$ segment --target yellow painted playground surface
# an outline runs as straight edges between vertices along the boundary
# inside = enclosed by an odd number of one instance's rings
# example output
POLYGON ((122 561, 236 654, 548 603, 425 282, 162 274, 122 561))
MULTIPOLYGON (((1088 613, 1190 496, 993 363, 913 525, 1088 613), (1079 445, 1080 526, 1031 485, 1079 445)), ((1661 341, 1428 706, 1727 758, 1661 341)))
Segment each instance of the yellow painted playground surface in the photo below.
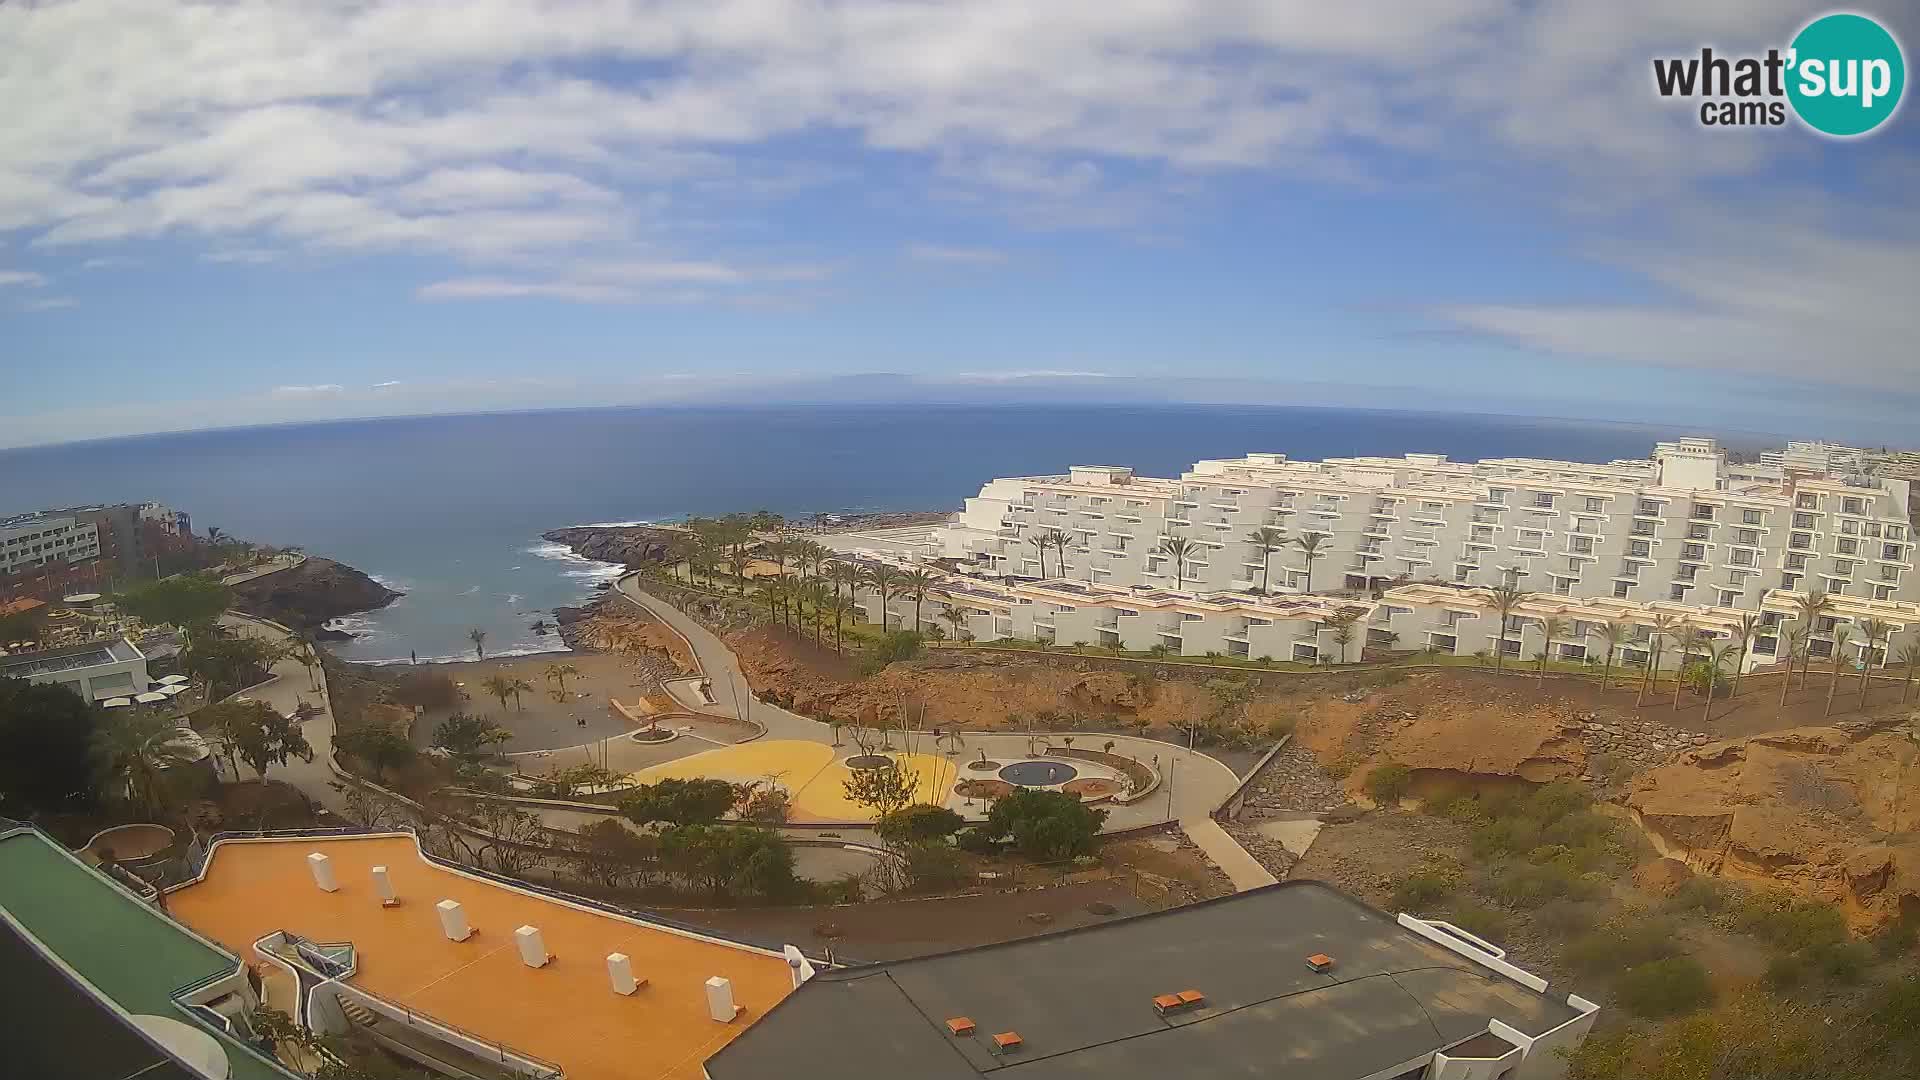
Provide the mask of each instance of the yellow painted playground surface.
MULTIPOLYGON (((740 784, 772 777, 792 794, 792 819, 801 822, 860 822, 872 819, 872 812, 846 800, 843 783, 852 773, 840 760, 855 750, 800 740, 770 740, 712 750, 631 773, 633 783, 645 784, 667 779, 717 778, 740 784)), ((955 763, 941 756, 893 752, 889 754, 916 778, 915 801, 944 805, 955 779, 955 763)))

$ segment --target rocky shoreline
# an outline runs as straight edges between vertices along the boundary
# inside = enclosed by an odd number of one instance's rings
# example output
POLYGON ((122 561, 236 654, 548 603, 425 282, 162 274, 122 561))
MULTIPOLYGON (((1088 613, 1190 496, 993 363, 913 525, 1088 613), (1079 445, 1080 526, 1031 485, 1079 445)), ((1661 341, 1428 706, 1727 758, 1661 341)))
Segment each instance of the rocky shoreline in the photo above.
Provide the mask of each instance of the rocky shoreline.
POLYGON ((233 585, 234 606, 238 611, 273 620, 296 630, 305 630, 321 641, 351 640, 354 635, 324 628, 331 619, 385 607, 404 594, 385 587, 357 569, 326 558, 309 557, 297 566, 233 585))
MULTIPOLYGON (((604 526, 576 526, 550 530, 542 534, 543 540, 564 545, 581 557, 603 562, 616 563, 635 569, 672 560, 674 543, 689 535, 684 528, 664 525, 608 525, 604 526)), ((944 523, 950 517, 950 511, 889 511, 868 513, 815 515, 810 524, 793 522, 795 531, 805 534, 817 534, 944 523)))

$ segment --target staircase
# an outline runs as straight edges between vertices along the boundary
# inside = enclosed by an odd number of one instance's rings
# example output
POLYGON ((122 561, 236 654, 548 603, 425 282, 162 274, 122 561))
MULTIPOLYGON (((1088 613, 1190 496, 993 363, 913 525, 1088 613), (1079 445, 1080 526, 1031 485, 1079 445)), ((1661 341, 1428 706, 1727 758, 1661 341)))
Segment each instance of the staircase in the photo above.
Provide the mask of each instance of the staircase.
POLYGON ((358 1002, 342 998, 338 1002, 342 1012, 355 1025, 363 1027, 373 1027, 379 1020, 378 1015, 358 1002))

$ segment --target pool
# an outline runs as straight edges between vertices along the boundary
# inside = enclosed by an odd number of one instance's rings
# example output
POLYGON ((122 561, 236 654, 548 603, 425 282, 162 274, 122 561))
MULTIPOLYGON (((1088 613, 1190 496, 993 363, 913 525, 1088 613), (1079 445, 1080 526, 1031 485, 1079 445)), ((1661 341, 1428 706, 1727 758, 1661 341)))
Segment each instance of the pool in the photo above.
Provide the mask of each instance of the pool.
POLYGON ((1028 760, 1012 763, 1001 769, 998 774, 1001 779, 1018 786, 1029 787, 1042 787, 1058 785, 1074 779, 1079 773, 1073 766, 1057 761, 1028 760))

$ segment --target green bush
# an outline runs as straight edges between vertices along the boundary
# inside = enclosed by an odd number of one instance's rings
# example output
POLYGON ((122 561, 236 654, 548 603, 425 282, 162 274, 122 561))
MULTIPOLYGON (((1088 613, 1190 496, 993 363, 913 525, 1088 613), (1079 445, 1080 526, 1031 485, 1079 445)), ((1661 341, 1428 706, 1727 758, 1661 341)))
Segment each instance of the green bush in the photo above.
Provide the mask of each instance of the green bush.
POLYGON ((1390 898, 1389 905, 1392 910, 1413 913, 1430 910, 1438 903, 1452 896, 1458 886, 1457 877, 1439 870, 1428 869, 1411 874, 1400 882, 1390 898))
POLYGON ((1847 941, 1846 925, 1840 912, 1831 906, 1798 900, 1781 892, 1760 892, 1748 896, 1732 909, 1731 920, 1734 929, 1750 935, 1786 952, 1831 948, 1847 941))
POLYGON ((1696 876, 1685 881, 1666 901, 1666 908, 1678 912, 1697 912, 1708 914, 1719 912, 1726 907, 1731 898, 1727 885, 1712 877, 1696 876))
POLYGON ((1672 957, 1678 953, 1677 928, 1670 920, 1645 918, 1635 913, 1629 913, 1599 929, 1576 938, 1562 951, 1563 960, 1575 970, 1590 975, 1601 976, 1672 957))
POLYGON ((1662 1018, 1691 1012, 1712 1002, 1714 995, 1706 969, 1694 958, 1683 956, 1674 956, 1641 964, 1626 971, 1615 987, 1615 999, 1630 1013, 1645 1018, 1662 1018))
POLYGON ((965 827, 965 821, 960 815, 946 808, 929 804, 913 804, 883 815, 875 821, 875 831, 883 841, 896 844, 922 844, 945 840, 965 827))
POLYGON ((1523 863, 1506 868, 1495 875, 1491 884, 1491 891, 1494 897, 1507 906, 1526 910, 1535 909, 1554 900, 1591 898, 1597 892, 1595 885, 1585 879, 1576 871, 1555 863, 1523 863))
POLYGON ((906 878, 910 888, 919 891, 931 891, 956 887, 966 881, 969 875, 960 854, 945 843, 921 843, 913 845, 906 850, 906 878))
POLYGON ((955 835, 956 846, 961 850, 971 853, 985 855, 997 854, 1002 848, 1003 844, 978 827, 964 829, 955 835))
POLYGON ((1029 858, 1037 860, 1062 859, 1092 852, 1107 811, 1087 807, 1074 796, 1055 791, 1021 790, 994 801, 988 819, 980 829, 988 836, 997 839, 1010 837, 1018 850, 1029 858))
POLYGON ((913 659, 920 655, 923 639, 920 634, 907 630, 899 630, 886 633, 866 655, 859 666, 862 673, 866 675, 875 674, 893 662, 913 659))
POLYGON ((1536 925, 1563 940, 1592 931, 1600 920, 1601 910, 1599 904, 1572 900, 1556 900, 1541 907, 1534 913, 1533 920, 1536 925))
POLYGON ((1456 902, 1449 910, 1445 919, 1461 929, 1487 940, 1497 942, 1506 936, 1509 926, 1508 916, 1498 910, 1469 901, 1456 902))
POLYGON ((1365 788, 1370 798, 1380 807, 1395 807, 1407 793, 1410 785, 1410 772, 1405 766, 1398 764, 1387 764, 1374 767, 1369 773, 1365 782, 1365 788))
POLYGON ((1286 714, 1270 720, 1267 726, 1267 734, 1269 738, 1277 740, 1294 732, 1297 725, 1297 716, 1290 714, 1286 714))

